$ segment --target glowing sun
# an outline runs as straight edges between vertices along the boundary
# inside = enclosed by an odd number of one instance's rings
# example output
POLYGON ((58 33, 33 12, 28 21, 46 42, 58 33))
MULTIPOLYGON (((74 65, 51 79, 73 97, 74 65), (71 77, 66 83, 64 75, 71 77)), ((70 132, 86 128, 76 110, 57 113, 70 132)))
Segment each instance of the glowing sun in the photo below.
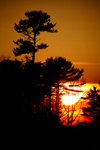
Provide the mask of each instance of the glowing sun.
POLYGON ((79 100, 81 96, 81 94, 72 95, 74 94, 72 94, 68 95, 66 94, 62 96, 62 103, 66 105, 70 105, 74 104, 79 101, 79 100))

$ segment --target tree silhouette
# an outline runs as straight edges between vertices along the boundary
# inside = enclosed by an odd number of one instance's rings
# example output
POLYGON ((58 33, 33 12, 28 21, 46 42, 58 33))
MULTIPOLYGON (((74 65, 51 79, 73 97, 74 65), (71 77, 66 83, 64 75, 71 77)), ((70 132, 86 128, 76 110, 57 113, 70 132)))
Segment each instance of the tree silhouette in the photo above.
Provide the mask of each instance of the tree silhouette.
POLYGON ((52 86, 54 86, 54 77, 53 68, 54 66, 53 59, 51 56, 51 58, 46 60, 46 61, 43 65, 43 70, 42 68, 43 73, 43 77, 45 86, 46 88, 45 87, 46 91, 46 94, 49 98, 49 117, 51 114, 51 102, 52 90, 52 86))
POLYGON ((45 89, 42 79, 42 73, 41 68, 42 70, 42 64, 40 63, 35 63, 34 66, 32 62, 27 62, 24 67, 24 80, 25 78, 24 90, 26 101, 26 106, 25 110, 28 117, 31 115, 29 114, 33 114, 33 111, 37 116, 39 112, 39 106, 40 102, 42 102, 44 97, 45 89))
POLYGON ((1 78, 0 82, 1 87, 2 87, 0 92, 1 96, 0 101, 0 111, 2 112, 1 114, 4 120, 9 119, 9 120, 13 118, 14 119, 15 119, 17 114, 19 114, 20 111, 20 116, 22 111, 23 100, 21 96, 23 88, 22 90, 22 77, 21 64, 23 63, 16 60, 14 61, 10 60, 6 60, 6 58, 4 61, 0 62, 0 74, 1 78))
POLYGON ((83 113, 83 115, 87 117, 91 120, 93 125, 98 125, 99 124, 100 126, 100 99, 99 90, 96 89, 96 87, 93 87, 93 91, 91 88, 90 91, 88 93, 88 103, 87 101, 88 106, 83 108, 84 115, 83 113))
POLYGON ((14 43, 19 47, 17 47, 13 49, 13 54, 14 52, 15 56, 20 56, 18 55, 29 53, 27 54, 31 53, 32 55, 32 60, 34 65, 35 59, 35 54, 39 49, 43 49, 48 47, 48 45, 43 43, 39 44, 36 45, 37 41, 40 41, 38 40, 37 40, 37 36, 41 34, 39 33, 46 31, 52 33, 54 33, 58 31, 53 28, 57 25, 55 24, 57 23, 53 24, 50 19, 50 15, 47 15, 49 14, 43 12, 40 10, 41 11, 36 11, 26 12, 25 15, 27 18, 28 19, 23 19, 22 21, 22 18, 19 22, 19 24, 15 24, 14 28, 19 34, 20 32, 23 37, 24 35, 25 40, 21 39, 23 38, 16 40, 18 41, 14 41, 14 43))
POLYGON ((18 121, 22 120, 27 121, 31 121, 36 123, 40 122, 45 119, 44 123, 48 121, 52 124, 57 124, 58 122, 59 109, 60 95, 60 90, 62 83, 64 83, 68 81, 77 76, 77 78, 81 76, 82 74, 82 70, 77 70, 76 76, 75 73, 74 75, 75 69, 72 65, 72 63, 68 61, 64 58, 59 57, 59 58, 52 59, 54 58, 47 59, 45 63, 37 63, 33 64, 33 63, 29 61, 23 65, 22 66, 23 63, 19 61, 15 60, 16 61, 6 60, 0 62, 1 86, 2 87, 1 92, 0 109, 2 116, 4 119, 8 117, 10 119, 14 118, 18 121), (43 103, 45 98, 47 95, 49 107, 47 107, 46 111, 42 109, 44 105, 43 103), (57 115, 54 115, 52 109, 53 103, 55 107, 55 112, 57 112, 57 115), (52 94, 56 94, 53 98, 52 94), (52 93, 52 88, 54 91, 54 93, 52 93), (48 114, 49 111, 49 116, 48 114), (54 103, 53 102, 54 99, 54 103))
POLYGON ((49 91, 48 90, 49 96, 49 112, 50 110, 51 96, 50 92, 51 94, 51 87, 53 86, 55 87, 56 95, 56 113, 58 116, 59 112, 59 104, 60 96, 60 92, 59 92, 61 87, 63 87, 63 83, 76 80, 80 78, 82 76, 83 70, 81 70, 74 68, 74 67, 70 61, 66 61, 66 59, 61 57, 55 58, 54 60, 51 56, 51 58, 46 60, 45 68, 44 73, 45 71, 44 77, 46 78, 44 78, 49 91))
POLYGON ((62 87, 64 86, 59 84, 64 83, 71 81, 74 81, 78 79, 82 76, 83 72, 83 68, 82 70, 80 70, 76 68, 74 68, 74 67, 70 61, 66 61, 66 59, 64 58, 58 57, 60 58, 56 58, 54 61, 55 67, 55 72, 56 76, 55 80, 56 86, 56 95, 57 109, 57 113, 59 113, 59 98, 60 100, 59 95, 60 97, 59 92, 60 87, 62 87))

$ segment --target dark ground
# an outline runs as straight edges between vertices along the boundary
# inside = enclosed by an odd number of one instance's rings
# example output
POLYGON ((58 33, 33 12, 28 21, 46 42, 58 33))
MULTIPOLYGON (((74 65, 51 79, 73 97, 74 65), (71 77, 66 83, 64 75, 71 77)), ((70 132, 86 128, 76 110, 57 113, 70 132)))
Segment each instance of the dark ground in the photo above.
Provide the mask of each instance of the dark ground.
MULTIPOLYGON (((34 147, 32 148, 33 150, 35 145, 36 148, 35 149, 49 149, 54 150, 52 149, 75 150, 100 150, 100 127, 98 126, 91 126, 73 127, 65 127, 61 125, 57 125, 49 124, 48 126, 48 123, 44 125, 43 121, 41 124, 34 124, 34 122, 30 121, 29 122, 25 121, 15 121, 13 122, 5 122, 5 125, 1 124, 1 127, 0 132, 2 136, 3 134, 2 139, 6 140, 5 139, 6 137, 9 141, 10 138, 13 138, 10 140, 11 144, 14 143, 14 148, 19 145, 20 142, 22 146, 22 150, 23 149, 25 148, 23 147, 29 143, 29 146, 32 145, 34 147)), ((30 149, 29 147, 27 148, 30 149)))

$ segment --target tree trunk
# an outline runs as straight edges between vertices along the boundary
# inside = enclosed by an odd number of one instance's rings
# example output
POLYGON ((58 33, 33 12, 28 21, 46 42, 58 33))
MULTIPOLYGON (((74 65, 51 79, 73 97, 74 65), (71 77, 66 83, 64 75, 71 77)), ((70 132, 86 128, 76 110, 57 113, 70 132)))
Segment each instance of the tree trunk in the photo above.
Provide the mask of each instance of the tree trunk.
POLYGON ((73 103, 72 106, 72 113, 71 122, 71 126, 72 128, 73 116, 73 103))
POLYGON ((49 88, 49 117, 51 113, 51 85, 49 88))
POLYGON ((36 41, 36 33, 34 33, 34 46, 32 59, 33 65, 35 61, 35 53, 36 41))
POLYGON ((56 113, 59 117, 59 82, 57 80, 57 84, 56 97, 56 113))
POLYGON ((68 113, 67 117, 68 121, 68 127, 69 125, 69 108, 70 106, 68 104, 68 113))

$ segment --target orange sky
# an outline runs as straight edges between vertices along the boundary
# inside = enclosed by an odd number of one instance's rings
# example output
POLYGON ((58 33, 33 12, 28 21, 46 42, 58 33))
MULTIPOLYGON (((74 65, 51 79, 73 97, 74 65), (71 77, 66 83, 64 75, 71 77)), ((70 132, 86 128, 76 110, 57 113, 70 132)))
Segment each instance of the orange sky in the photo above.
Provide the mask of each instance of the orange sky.
POLYGON ((53 23, 57 22, 56 28, 58 29, 58 33, 50 34, 52 33, 42 33, 39 38, 41 38, 41 43, 43 42, 48 44, 50 46, 46 49, 41 51, 36 54, 36 61, 45 61, 45 59, 52 56, 54 58, 58 56, 61 56, 74 63, 76 67, 82 68, 85 70, 84 75, 85 79, 86 77, 87 82, 91 82, 96 83, 100 80, 100 29, 100 0, 35 0, 0 0, 0 36, 1 34, 0 43, 0 55, 12 56, 11 57, 13 60, 14 56, 11 50, 17 46, 13 43, 13 40, 17 41, 16 40, 21 37, 14 29, 14 23, 18 23, 21 18, 25 18, 24 13, 27 11, 37 10, 41 10, 48 13, 50 16, 51 14, 51 19, 53 23))

